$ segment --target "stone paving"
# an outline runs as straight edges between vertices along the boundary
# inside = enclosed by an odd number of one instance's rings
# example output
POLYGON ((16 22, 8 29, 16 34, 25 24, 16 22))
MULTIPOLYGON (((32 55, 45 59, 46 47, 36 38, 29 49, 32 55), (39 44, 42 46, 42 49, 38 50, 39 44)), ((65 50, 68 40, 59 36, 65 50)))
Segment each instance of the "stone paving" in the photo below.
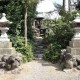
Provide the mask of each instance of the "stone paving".
POLYGON ((23 68, 20 73, 16 74, 11 74, 10 72, 4 73, 6 74, 1 74, 0 76, 0 80, 80 80, 80 71, 79 71, 75 69, 62 71, 61 70, 57 64, 53 64, 49 62, 42 60, 35 60, 33 61, 22 65, 22 69, 23 68))

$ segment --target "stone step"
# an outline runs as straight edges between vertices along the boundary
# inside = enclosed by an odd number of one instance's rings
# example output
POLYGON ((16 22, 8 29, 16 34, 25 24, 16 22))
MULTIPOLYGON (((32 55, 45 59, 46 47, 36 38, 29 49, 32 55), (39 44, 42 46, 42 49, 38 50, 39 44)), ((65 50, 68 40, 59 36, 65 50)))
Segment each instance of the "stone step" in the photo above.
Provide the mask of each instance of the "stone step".
POLYGON ((40 51, 36 51, 35 54, 41 54, 41 52, 40 51))
POLYGON ((36 37, 36 39, 42 40, 44 38, 42 37, 36 37))
POLYGON ((37 48, 43 49, 44 46, 37 46, 37 48))
POLYGON ((36 51, 45 51, 45 48, 36 48, 36 51))
POLYGON ((45 44, 41 42, 34 42, 34 46, 44 46, 45 48, 45 44))
POLYGON ((42 54, 35 54, 34 56, 37 58, 42 58, 42 54))
POLYGON ((33 42, 38 43, 42 43, 42 40, 36 40, 33 42))
POLYGON ((16 52, 15 48, 11 47, 13 48, 0 48, 0 55, 9 54, 15 54, 16 52))
POLYGON ((42 46, 36 46, 36 50, 43 50, 45 48, 42 46))
POLYGON ((36 48, 36 51, 43 52, 41 51, 45 51, 45 49, 36 48))
POLYGON ((35 39, 33 40, 38 41, 42 41, 44 39, 41 37, 35 37, 35 39))
POLYGON ((43 42, 37 42, 39 43, 35 42, 37 43, 34 42, 34 46, 45 46, 41 43, 43 42))
POLYGON ((34 53, 41 54, 46 50, 42 49, 44 50, 40 49, 42 50, 36 50, 36 52, 34 53))
POLYGON ((11 48, 12 46, 12 42, 0 42, 0 48, 11 48))
POLYGON ((68 46, 67 48, 67 52, 72 54, 73 55, 80 55, 80 48, 73 48, 68 46))

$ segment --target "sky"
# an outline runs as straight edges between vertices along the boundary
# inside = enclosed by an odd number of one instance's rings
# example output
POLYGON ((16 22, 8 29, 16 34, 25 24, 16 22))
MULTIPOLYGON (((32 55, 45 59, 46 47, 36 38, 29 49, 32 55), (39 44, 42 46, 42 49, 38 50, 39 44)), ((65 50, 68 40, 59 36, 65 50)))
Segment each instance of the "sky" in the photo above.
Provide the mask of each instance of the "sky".
POLYGON ((52 4, 55 3, 62 4, 62 0, 45 0, 41 2, 38 4, 36 11, 37 10, 39 12, 46 12, 53 11, 55 8, 56 7, 52 4))
POLYGON ((50 11, 53 11, 56 10, 56 9, 53 3, 58 3, 58 4, 62 4, 62 0, 45 0, 39 3, 39 4, 37 5, 37 9, 35 10, 40 13, 36 16, 41 17, 44 16, 45 18, 50 18, 50 19, 53 19, 54 18, 55 19, 55 18, 58 18, 59 16, 58 12, 54 12, 54 13, 52 13, 51 15, 47 15, 46 12, 50 12, 50 11), (40 14, 41 13, 41 14, 40 14))
POLYGON ((62 3, 63 0, 50 0, 55 3, 55 2, 59 4, 63 4, 62 3))

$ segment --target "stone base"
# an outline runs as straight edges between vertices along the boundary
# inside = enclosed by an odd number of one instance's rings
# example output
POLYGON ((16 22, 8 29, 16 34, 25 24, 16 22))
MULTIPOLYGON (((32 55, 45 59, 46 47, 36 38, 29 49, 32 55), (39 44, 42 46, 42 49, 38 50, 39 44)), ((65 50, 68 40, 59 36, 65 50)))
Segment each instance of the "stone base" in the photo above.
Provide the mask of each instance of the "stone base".
POLYGON ((80 55, 80 40, 73 40, 69 42, 69 45, 71 45, 67 47, 67 52, 72 54, 73 55, 80 55))
POLYGON ((0 55, 9 54, 15 54, 16 52, 15 48, 0 48, 0 55))
POLYGON ((80 48, 80 40, 73 40, 69 42, 70 47, 76 48, 80 48))
POLYGON ((0 42, 7 42, 5 41, 10 42, 10 38, 9 40, 6 36, 6 38, 0 37, 0 42))
POLYGON ((12 42, 0 42, 0 48, 11 48, 12 46, 12 42))
POLYGON ((67 48, 67 52, 72 54, 73 55, 80 55, 80 48, 73 48, 68 46, 67 48))
POLYGON ((12 42, 9 42, 5 41, 7 42, 3 41, 5 42, 0 41, 0 55, 9 54, 15 54, 16 52, 15 48, 12 47, 12 42))

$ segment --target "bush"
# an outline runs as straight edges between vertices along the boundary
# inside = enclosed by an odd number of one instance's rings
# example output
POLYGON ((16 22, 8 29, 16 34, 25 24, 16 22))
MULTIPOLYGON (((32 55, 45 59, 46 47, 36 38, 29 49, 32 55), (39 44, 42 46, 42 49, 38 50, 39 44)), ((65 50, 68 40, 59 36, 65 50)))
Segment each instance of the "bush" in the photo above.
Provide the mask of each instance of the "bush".
POLYGON ((69 44, 69 42, 71 39, 73 35, 73 31, 74 32, 72 28, 70 26, 64 25, 56 25, 54 28, 53 33, 54 31, 54 35, 52 35, 52 34, 48 36, 48 42, 47 40, 48 44, 49 48, 48 46, 47 49, 44 54, 43 57, 43 58, 52 62, 58 60, 59 57, 61 52, 60 53, 61 49, 62 49, 66 48, 69 44))
POLYGON ((24 38, 19 36, 16 37, 11 37, 11 42, 12 40, 13 45, 16 49, 16 51, 17 51, 21 53, 22 53, 23 57, 23 61, 25 62, 26 61, 30 61, 34 58, 33 53, 34 52, 33 43, 32 41, 28 40, 28 45, 25 47, 24 43, 25 45, 24 40, 24 38))
POLYGON ((48 48, 49 49, 46 49, 45 53, 43 55, 43 59, 47 60, 52 62, 57 61, 60 55, 61 46, 59 44, 55 43, 54 44, 50 44, 48 48))
POLYGON ((74 32, 74 31, 70 24, 63 23, 61 24, 55 25, 54 30, 53 28, 54 36, 52 36, 53 40, 52 39, 53 42, 51 43, 57 42, 60 46, 61 44, 61 48, 67 48, 65 47, 69 45, 69 42, 73 36, 74 32))
POLYGON ((33 56, 33 52, 31 44, 28 44, 25 48, 24 46, 22 47, 17 49, 17 51, 23 54, 24 55, 23 59, 24 63, 26 61, 31 61, 34 57, 33 56))
POLYGON ((51 28, 51 34, 50 32, 47 40, 49 48, 48 46, 47 48, 43 55, 43 58, 52 62, 56 61, 56 59, 57 61, 60 55, 61 51, 61 49, 62 49, 66 48, 69 44, 69 42, 73 36, 74 34, 74 32, 72 22, 73 18, 74 18, 72 14, 68 12, 69 13, 65 13, 64 17, 63 15, 62 18, 56 21, 50 21, 53 22, 53 26, 49 27, 51 28))

